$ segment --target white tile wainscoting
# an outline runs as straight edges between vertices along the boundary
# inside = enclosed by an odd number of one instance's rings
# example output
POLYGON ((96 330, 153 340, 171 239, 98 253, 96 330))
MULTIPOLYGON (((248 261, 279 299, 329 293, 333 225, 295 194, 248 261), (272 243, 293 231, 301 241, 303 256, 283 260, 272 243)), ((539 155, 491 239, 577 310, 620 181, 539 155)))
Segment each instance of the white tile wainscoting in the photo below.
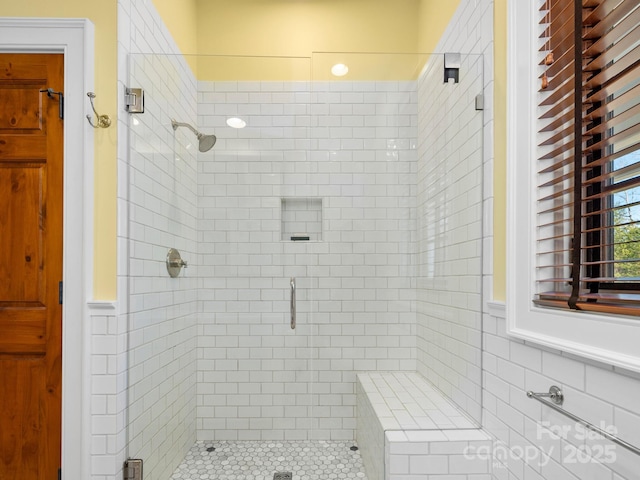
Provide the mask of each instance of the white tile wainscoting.
POLYGON ((490 480, 491 438, 441 393, 416 372, 374 372, 357 374, 357 440, 369 480, 468 480, 490 480))
POLYGON ((586 434, 584 428, 568 417, 526 396, 526 391, 545 392, 553 385, 559 386, 564 394, 564 409, 593 424, 616 434, 620 438, 634 445, 640 445, 640 408, 637 400, 640 395, 640 376, 636 373, 613 367, 510 337, 506 333, 505 304, 491 302, 484 320, 483 370, 484 374, 483 428, 494 437, 493 479, 498 480, 636 480, 640 471, 640 456, 609 441, 586 434))

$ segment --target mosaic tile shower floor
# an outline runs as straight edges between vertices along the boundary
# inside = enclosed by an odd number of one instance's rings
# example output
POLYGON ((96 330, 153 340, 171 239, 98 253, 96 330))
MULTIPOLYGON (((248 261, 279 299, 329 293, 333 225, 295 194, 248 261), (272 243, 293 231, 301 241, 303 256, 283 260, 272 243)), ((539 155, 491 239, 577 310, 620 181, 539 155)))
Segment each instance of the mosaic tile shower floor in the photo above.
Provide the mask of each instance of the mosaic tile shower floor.
POLYGON ((190 449, 182 463, 173 474, 170 480, 272 480, 276 472, 292 472, 292 480, 324 480, 328 479, 343 480, 366 480, 360 452, 350 450, 355 442, 331 441, 199 441, 190 449), (212 447, 216 450, 210 451, 212 447))

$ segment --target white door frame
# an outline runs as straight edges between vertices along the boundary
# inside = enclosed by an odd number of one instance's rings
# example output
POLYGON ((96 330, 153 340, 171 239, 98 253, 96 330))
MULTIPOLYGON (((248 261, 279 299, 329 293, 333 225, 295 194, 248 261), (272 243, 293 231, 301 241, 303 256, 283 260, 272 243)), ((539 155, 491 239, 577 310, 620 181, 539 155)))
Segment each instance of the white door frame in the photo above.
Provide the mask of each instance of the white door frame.
POLYGON ((90 366, 89 359, 90 351, 87 300, 92 298, 93 260, 93 174, 94 150, 93 133, 85 117, 86 92, 93 91, 94 69, 94 25, 87 19, 0 18, 0 51, 7 53, 65 53, 64 76, 65 115, 64 124, 64 171, 63 278, 64 284, 63 317, 62 430, 62 470, 64 479, 90 479, 90 366))

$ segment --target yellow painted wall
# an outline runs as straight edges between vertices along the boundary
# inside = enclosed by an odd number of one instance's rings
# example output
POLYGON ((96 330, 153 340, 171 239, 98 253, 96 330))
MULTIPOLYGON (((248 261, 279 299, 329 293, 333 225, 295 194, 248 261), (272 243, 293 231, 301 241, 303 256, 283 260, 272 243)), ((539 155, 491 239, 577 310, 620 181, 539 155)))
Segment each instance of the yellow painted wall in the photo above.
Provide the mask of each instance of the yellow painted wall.
POLYGON ((94 225, 94 300, 116 300, 116 178, 117 140, 116 136, 117 110, 117 8, 115 0, 0 0, 0 14, 4 17, 43 17, 66 18, 89 18, 95 26, 95 77, 96 109, 102 114, 110 115, 113 127, 106 129, 95 130, 95 140, 94 225))
POLYGON ((181 52, 188 57, 187 61, 197 77, 197 62, 195 58, 188 55, 197 53, 197 19, 198 15, 197 0, 153 0, 153 4, 169 29, 181 52))
POLYGON ((460 3, 460 0, 419 0, 417 16, 419 22, 418 41, 417 47, 419 52, 428 53, 434 52, 438 43, 460 3))
MULTIPOLYGON (((316 52, 432 53, 459 5, 461 0, 436 1, 432 0, 399 0, 392 2, 385 0, 306 0, 298 3, 287 0, 248 0, 232 2, 225 0, 152 0, 184 54, 205 55, 309 57, 316 52)), ((214 65, 218 67, 217 59, 205 59, 202 63, 214 65)), ((284 62, 273 61, 282 69, 284 62)), ((283 67, 296 70, 299 65, 283 67)), ((250 67, 244 64, 241 69, 247 71, 250 67)))
MULTIPOLYGON (((225 0, 198 0, 198 53, 205 55, 239 55, 312 57, 311 78, 322 81, 328 78, 326 66, 341 62, 350 65, 348 80, 376 79, 383 80, 416 78, 427 58, 415 54, 432 52, 461 0, 442 2, 431 0, 307 0, 295 3, 290 0, 247 0, 240 2, 229 2, 225 0), (330 54, 325 52, 369 52, 411 55, 384 55, 330 54)), ((288 65, 276 60, 269 63, 244 61, 241 70, 232 70, 240 64, 236 59, 231 62, 212 58, 201 60, 198 73, 200 79, 243 79, 304 78, 304 61, 290 61, 288 65)))
POLYGON ((183 54, 192 54, 197 53, 197 19, 198 15, 197 4, 197 0, 153 0, 153 4, 169 29, 178 46, 183 54))
MULTIPOLYGON (((198 0, 198 53, 202 55, 264 56, 303 57, 307 59, 315 52, 351 52, 416 53, 418 39, 418 26, 417 15, 419 0, 306 0, 302 1, 280 0, 247 0, 231 2, 227 0, 198 0)), ((198 64, 198 77, 205 80, 255 79, 257 74, 262 79, 304 80, 310 78, 319 79, 320 70, 311 64, 321 61, 318 56, 311 60, 294 60, 284 65, 282 60, 258 61, 254 66, 248 59, 241 62, 242 70, 221 67, 222 61, 218 62, 213 59, 205 59, 198 64)), ((356 58, 352 55, 348 80, 364 79, 370 76, 369 59, 363 56, 356 58)), ((384 61, 384 71, 389 72, 416 70, 411 64, 415 60, 386 57, 384 61)), ((337 57, 334 63, 341 62, 337 57)))
POLYGON ((346 62, 349 66, 349 75, 344 80, 399 80, 416 78, 425 62, 427 57, 414 55, 418 52, 429 53, 433 51, 460 1, 435 2, 431 0, 401 0, 393 2, 386 0, 307 0, 299 2, 288 0, 248 0, 240 2, 230 2, 223 0, 196 0, 198 4, 198 53, 204 55, 312 57, 310 66, 300 60, 285 63, 281 60, 270 61, 245 59, 200 58, 198 64, 198 78, 207 80, 304 79, 324 80, 330 78, 326 65, 346 62), (364 52, 414 54, 410 55, 330 55, 326 52, 364 52), (313 52, 325 52, 321 55, 313 52))
POLYGON ((283 0, 244 0, 240 1, 218 0, 198 0, 198 54, 309 56, 313 52, 415 52, 418 36, 418 25, 416 16, 419 0, 305 0, 301 1, 283 0))

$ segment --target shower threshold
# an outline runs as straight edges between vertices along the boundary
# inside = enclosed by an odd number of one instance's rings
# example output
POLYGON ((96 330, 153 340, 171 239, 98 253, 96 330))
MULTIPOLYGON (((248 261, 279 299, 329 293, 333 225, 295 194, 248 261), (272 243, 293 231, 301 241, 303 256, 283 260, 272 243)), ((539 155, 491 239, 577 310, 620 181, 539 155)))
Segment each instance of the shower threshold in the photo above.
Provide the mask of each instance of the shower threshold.
POLYGON ((344 480, 367 480, 359 450, 352 450, 353 441, 197 441, 189 451, 181 464, 173 473, 170 480, 322 480, 333 478, 344 480))

